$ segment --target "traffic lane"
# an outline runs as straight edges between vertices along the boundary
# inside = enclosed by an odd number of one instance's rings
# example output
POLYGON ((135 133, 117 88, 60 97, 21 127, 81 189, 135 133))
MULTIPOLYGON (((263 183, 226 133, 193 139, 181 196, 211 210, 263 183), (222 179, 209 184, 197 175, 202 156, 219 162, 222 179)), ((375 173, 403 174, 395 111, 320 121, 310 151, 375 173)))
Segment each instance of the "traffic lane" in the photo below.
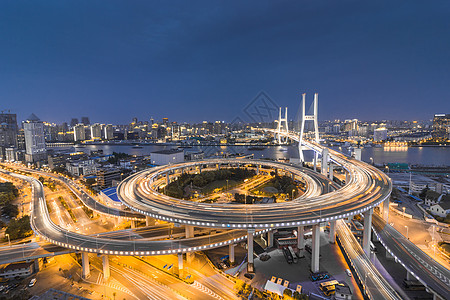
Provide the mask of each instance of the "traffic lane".
POLYGON ((397 231, 389 225, 388 225, 378 216, 374 214, 373 225, 377 233, 380 235, 381 239, 386 245, 398 258, 408 268, 418 276, 420 280, 426 283, 429 287, 431 289, 447 299, 450 295, 450 271, 435 261, 397 231))

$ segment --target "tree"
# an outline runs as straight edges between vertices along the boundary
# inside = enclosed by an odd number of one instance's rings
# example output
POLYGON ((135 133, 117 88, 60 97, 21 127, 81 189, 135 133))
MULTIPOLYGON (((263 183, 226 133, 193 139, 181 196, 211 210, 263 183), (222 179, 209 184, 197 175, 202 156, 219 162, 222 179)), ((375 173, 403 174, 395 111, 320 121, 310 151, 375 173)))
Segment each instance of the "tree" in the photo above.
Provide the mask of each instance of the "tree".
POLYGON ((292 296, 292 291, 290 289, 286 288, 283 292, 283 296, 293 297, 292 296))
POLYGON ((45 179, 44 177, 40 176, 39 176, 38 180, 42 183, 44 183, 45 179))
POLYGON ((7 204, 3 206, 2 210, 2 214, 3 213, 7 215, 11 218, 13 218, 17 216, 19 212, 18 207, 19 206, 9 203, 7 203, 7 204))
POLYGON ((11 240, 16 239, 27 237, 32 235, 33 231, 31 230, 30 221, 30 217, 27 215, 19 219, 15 220, 11 220, 5 232, 7 234, 9 234, 11 240))

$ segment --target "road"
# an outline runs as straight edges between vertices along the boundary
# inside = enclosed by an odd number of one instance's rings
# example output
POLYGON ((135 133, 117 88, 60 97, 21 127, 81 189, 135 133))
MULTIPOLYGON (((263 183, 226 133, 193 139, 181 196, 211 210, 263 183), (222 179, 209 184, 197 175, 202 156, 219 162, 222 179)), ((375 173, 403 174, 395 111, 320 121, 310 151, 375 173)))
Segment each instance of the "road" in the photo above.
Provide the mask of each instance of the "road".
POLYGON ((346 224, 342 219, 337 222, 337 232, 338 238, 345 251, 346 256, 350 261, 352 266, 356 272, 358 277, 364 288, 365 293, 369 296, 370 299, 402 299, 384 278, 371 262, 369 258, 364 251, 346 224))
MULTIPOLYGON (((31 222, 32 228, 37 235, 42 237, 53 244, 74 250, 107 254, 131 256, 138 255, 162 255, 191 252, 220 247, 233 243, 237 243, 246 239, 246 232, 242 230, 229 230, 212 235, 196 237, 188 239, 148 241, 135 239, 131 240, 104 238, 95 236, 89 236, 69 231, 53 223, 49 216, 42 183, 34 178, 1 170, 1 171, 30 182, 32 185, 32 191, 33 199, 31 207, 31 222)), ((265 232, 265 229, 256 233, 259 234, 265 232)))
MULTIPOLYGON (((330 220, 340 219, 363 212, 378 205, 389 197, 392 187, 389 178, 381 171, 367 164, 348 157, 335 151, 330 150, 330 156, 333 161, 347 169, 350 173, 350 181, 343 187, 330 193, 322 194, 324 177, 316 172, 294 165, 277 162, 249 159, 213 159, 181 163, 173 165, 158 167, 142 171, 130 176, 121 183, 118 188, 118 196, 124 203, 132 209, 148 216, 166 221, 204 227, 243 228, 274 228, 314 224, 330 220), (152 188, 152 183, 168 173, 174 173, 184 169, 196 168, 200 166, 221 164, 262 166, 282 169, 304 179, 307 184, 306 193, 292 201, 280 203, 244 205, 246 204, 199 203, 178 199, 161 194, 152 188)), ((312 145, 316 148, 323 149, 318 145, 312 145)))
POLYGON ((445 299, 450 299, 450 271, 425 253, 413 243, 383 220, 379 215, 375 214, 373 216, 373 227, 382 243, 406 269, 416 277, 420 282, 445 299))

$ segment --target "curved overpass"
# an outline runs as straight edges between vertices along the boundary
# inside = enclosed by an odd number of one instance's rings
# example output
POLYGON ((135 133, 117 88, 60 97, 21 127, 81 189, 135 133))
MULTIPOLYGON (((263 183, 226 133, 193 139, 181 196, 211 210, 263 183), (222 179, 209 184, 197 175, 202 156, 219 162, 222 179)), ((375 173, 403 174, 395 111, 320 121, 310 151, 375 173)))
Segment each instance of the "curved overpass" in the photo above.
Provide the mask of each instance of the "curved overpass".
MULTIPOLYGON (((364 212, 378 205, 389 197, 391 190, 391 182, 384 173, 369 165, 345 156, 335 151, 330 150, 330 159, 350 172, 350 180, 344 187, 332 192, 323 194, 317 188, 290 202, 269 204, 218 204, 200 203, 173 198, 159 193, 151 187, 151 183, 158 178, 185 168, 195 168, 202 165, 221 164, 244 164, 259 165, 282 169, 302 178, 309 184, 315 186, 320 184, 320 180, 327 180, 323 176, 313 171, 289 164, 249 159, 222 159, 204 160, 165 166, 143 171, 127 178, 118 186, 118 196, 125 204, 135 211, 157 219, 182 224, 205 227, 234 228, 247 228, 264 229, 318 224, 318 223, 340 219, 364 212)), ((323 148, 321 145, 311 145, 319 151, 323 148)))
MULTIPOLYGON (((247 238, 247 232, 242 230, 228 230, 217 234, 186 239, 174 240, 160 240, 156 241, 142 240, 120 240, 112 238, 82 235, 65 229, 53 223, 49 215, 45 199, 43 186, 41 182, 36 179, 30 177, 1 170, 3 172, 9 175, 28 181, 32 186, 32 190, 31 215, 30 219, 32 228, 36 235, 56 245, 77 251, 103 254, 132 256, 137 255, 143 256, 152 255, 163 255, 192 252, 220 247, 227 245, 236 243, 247 238)), ((259 230, 255 235, 262 234, 268 230, 259 230)))

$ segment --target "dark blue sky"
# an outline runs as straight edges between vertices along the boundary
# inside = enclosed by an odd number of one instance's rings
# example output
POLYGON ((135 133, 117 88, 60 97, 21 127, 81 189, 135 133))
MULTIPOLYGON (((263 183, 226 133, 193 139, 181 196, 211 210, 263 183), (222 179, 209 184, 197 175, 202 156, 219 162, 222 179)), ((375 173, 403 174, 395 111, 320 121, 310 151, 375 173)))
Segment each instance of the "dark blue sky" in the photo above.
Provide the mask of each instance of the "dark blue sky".
POLYGON ((127 123, 134 116, 143 119, 167 117, 171 120, 186 121, 219 120, 232 121, 261 90, 266 91, 276 103, 290 108, 290 118, 294 118, 299 105, 300 93, 319 92, 319 119, 349 118, 372 119, 430 119, 434 113, 450 113, 450 1, 245 1, 99 1, 4 1, 0 1, 0 108, 16 112, 21 120, 33 112, 42 119, 56 122, 69 121, 73 117, 89 116, 92 122, 127 123))

